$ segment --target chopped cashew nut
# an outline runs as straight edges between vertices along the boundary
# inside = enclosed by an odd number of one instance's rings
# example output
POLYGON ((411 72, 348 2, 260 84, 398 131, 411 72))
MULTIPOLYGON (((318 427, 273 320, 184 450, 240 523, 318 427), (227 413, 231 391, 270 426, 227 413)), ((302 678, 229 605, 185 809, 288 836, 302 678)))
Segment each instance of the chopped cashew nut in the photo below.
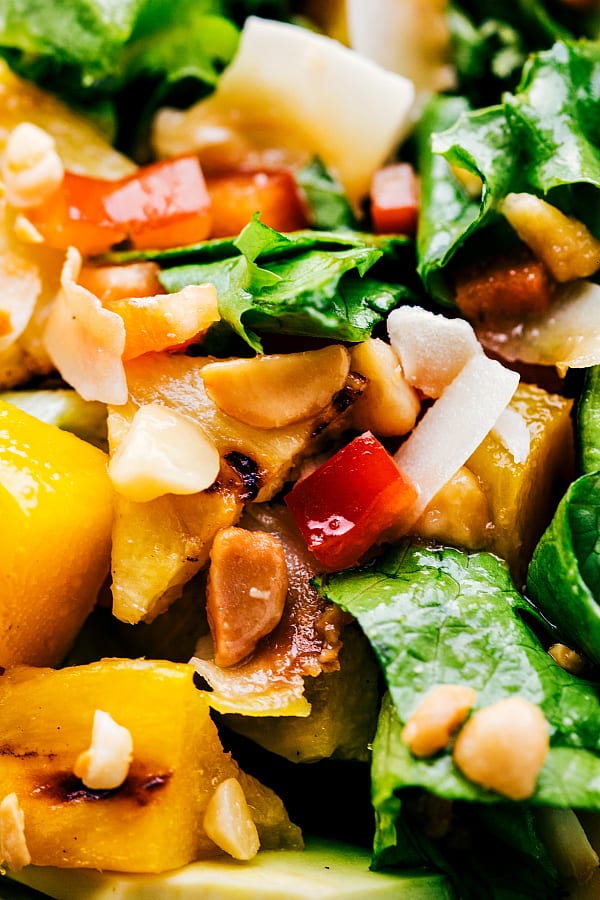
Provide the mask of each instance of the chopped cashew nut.
POLYGON ((559 643, 555 643, 549 647, 548 652, 552 659, 564 670, 576 675, 581 674, 585 666, 585 659, 580 654, 563 644, 559 643))
POLYGON ((108 713, 97 709, 94 715, 91 743, 90 748, 78 755, 73 772, 91 790, 110 790, 118 788, 126 779, 132 758, 133 748, 132 736, 128 729, 116 723, 108 713))
POLYGON ((258 851, 260 844, 257 829, 250 812, 242 786, 236 778, 229 778, 218 785, 208 803, 205 814, 203 824, 207 835, 215 844, 235 859, 242 860, 252 859, 258 851))
POLYGON ((236 420, 261 428, 281 427, 304 420, 322 411, 344 385, 350 369, 350 353, 340 344, 333 344, 321 349, 287 354, 277 354, 220 361, 204 365, 202 375, 208 395, 221 410, 236 420))
POLYGON ((14 872, 31 863, 31 857, 26 842, 24 830, 24 814, 19 804, 17 796, 14 792, 5 796, 0 803, 0 863, 5 863, 14 872))
POLYGON ((1 176, 4 183, 7 201, 14 207, 23 209, 41 204, 59 187, 64 175, 64 168, 56 149, 54 139, 45 131, 34 124, 23 122, 15 127, 8 138, 1 165, 1 176))
POLYGON ((402 732, 402 738, 415 756, 422 757, 431 756, 447 747, 452 736, 465 720, 476 701, 477 693, 468 686, 444 684, 432 689, 424 698, 408 719, 402 732))
POLYGON ((544 763, 549 747, 549 731, 548 724, 541 709, 531 702, 519 697, 509 697, 476 711, 465 724, 457 737, 453 752, 454 762, 465 776, 476 783, 514 800, 525 800, 534 793, 538 775, 544 763))
POLYGON ((287 565, 282 545, 276 537, 266 532, 250 531, 237 527, 226 527, 217 532, 212 548, 207 591, 207 615, 215 647, 215 663, 220 666, 235 665, 254 651, 257 642, 276 627, 282 616, 288 589, 287 565))
POLYGON ((413 429, 420 410, 420 403, 415 389, 408 384, 399 361, 391 346, 378 338, 371 338, 356 345, 351 352, 351 369, 367 378, 367 386, 352 407, 352 424, 359 432, 370 431, 378 437, 391 437, 406 434, 413 429))
POLYGON ((132 501, 145 502, 169 493, 183 495, 196 493, 206 489, 215 481, 219 471, 220 459, 218 450, 199 425, 184 415, 155 403, 150 403, 139 408, 134 416, 126 436, 112 457, 109 464, 109 474, 117 491, 132 501))
POLYGON ((600 268, 600 241, 594 237, 584 224, 575 218, 566 215, 546 201, 534 195, 525 193, 509 193, 501 204, 501 211, 523 241, 546 267, 558 282, 570 281, 590 276, 600 268))

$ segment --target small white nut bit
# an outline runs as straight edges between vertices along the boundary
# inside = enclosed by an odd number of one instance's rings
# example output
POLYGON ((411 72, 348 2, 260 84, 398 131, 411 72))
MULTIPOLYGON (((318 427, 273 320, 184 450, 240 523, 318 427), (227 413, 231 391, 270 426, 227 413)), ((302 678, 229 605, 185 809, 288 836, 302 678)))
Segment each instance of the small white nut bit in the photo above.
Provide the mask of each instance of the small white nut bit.
POLYGON ((23 209, 39 205, 45 201, 60 185, 64 176, 64 168, 56 149, 54 140, 50 134, 32 123, 23 122, 15 127, 8 138, 1 164, 1 176, 4 183, 7 200, 12 207, 23 209))
POLYGON ((135 414, 128 432, 111 459, 109 465, 109 474, 117 491, 131 500, 138 502, 146 502, 168 493, 181 494, 192 494, 206 489, 213 483, 219 473, 220 459, 216 445, 206 435, 200 426, 184 415, 155 403, 150 403, 139 408, 135 414))
POLYGON ((31 863, 31 857, 26 842, 24 828, 24 814, 19 804, 17 796, 14 792, 5 796, 0 803, 0 864, 5 863, 11 871, 17 871, 31 863))
POLYGON ((235 859, 242 860, 250 860, 257 854, 260 844, 257 829, 250 812, 242 786, 236 778, 229 778, 220 783, 215 790, 207 805, 203 824, 207 835, 215 844, 235 859))
POLYGON ((118 788, 126 780, 133 754, 133 743, 131 734, 127 728, 116 723, 109 713, 96 709, 94 716, 91 743, 89 749, 79 754, 74 766, 74 774, 91 790, 112 790, 118 788))
POLYGON ((515 800, 524 800, 534 793, 538 776, 549 749, 549 727, 543 712, 538 706, 523 698, 515 696, 504 699, 476 711, 465 724, 457 737, 453 752, 454 762, 467 778, 480 785, 515 800))

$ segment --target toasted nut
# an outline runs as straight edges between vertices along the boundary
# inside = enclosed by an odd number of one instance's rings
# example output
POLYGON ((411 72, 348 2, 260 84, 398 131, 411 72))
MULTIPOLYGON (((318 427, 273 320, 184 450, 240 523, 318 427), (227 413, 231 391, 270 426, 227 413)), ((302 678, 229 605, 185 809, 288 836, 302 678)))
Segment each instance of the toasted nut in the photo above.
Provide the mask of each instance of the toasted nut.
POLYGON ((467 467, 461 467, 450 480, 437 492, 411 530, 426 539, 432 539, 455 546, 472 549, 480 549, 486 546, 491 534, 492 524, 487 498, 475 475, 467 467))
POLYGON ((1 167, 1 174, 4 182, 7 200, 13 207, 24 208, 39 205, 59 187, 64 175, 64 168, 56 149, 54 139, 45 131, 32 123, 23 122, 15 127, 8 138, 1 167))
POLYGON ((355 402, 352 409, 352 421, 355 428, 361 432, 368 430, 381 437, 403 435, 411 431, 414 426, 420 409, 420 405, 416 392, 407 382, 398 359, 391 347, 380 339, 369 339, 356 345, 351 351, 351 368, 367 378, 367 385, 364 392, 355 402))
POLYGON ((235 859, 242 860, 252 859, 258 851, 260 845, 256 826, 252 818, 244 792, 239 781, 235 778, 229 778, 218 785, 208 803, 203 822, 205 832, 215 844, 235 859))
POLYGON ((145 502, 168 493, 179 494, 192 494, 206 489, 215 481, 219 470, 220 459, 217 448, 198 425, 184 416, 157 403, 151 403, 139 408, 135 414, 128 431, 109 463, 109 474, 117 491, 129 499, 139 502, 145 502))
POLYGON ((220 666, 232 666, 253 652, 258 640, 272 631, 280 621, 286 600, 288 585, 286 560, 282 546, 277 538, 267 532, 251 531, 235 527, 228 527, 218 531, 212 547, 208 582, 206 611, 215 647, 215 662, 220 666))
POLYGON ((120 786, 126 779, 132 758, 133 748, 132 736, 128 729, 116 723, 109 713, 96 709, 94 717, 90 749, 79 754, 73 769, 75 775, 91 790, 111 790, 120 786))
POLYGON ((576 675, 581 674, 585 667, 585 658, 575 651, 563 644, 559 643, 555 643, 549 647, 548 652, 554 661, 564 670, 576 675))
POLYGON ((421 702, 409 718, 402 732, 402 738, 415 756, 422 757, 432 756, 446 747, 454 733, 462 724, 476 701, 477 693, 468 686, 444 684, 432 689, 421 702))
POLYGON ((566 215, 543 199, 527 193, 509 193, 501 204, 501 211, 521 239, 544 264, 556 280, 561 282, 574 280, 594 274, 600 267, 600 241, 595 238, 583 223, 572 217, 566 215))
POLYGON ((207 392, 215 404, 228 415, 237 420, 256 427, 269 428, 280 427, 307 419, 323 410, 345 383, 350 367, 350 354, 340 343, 317 350, 281 355, 268 355, 247 359, 233 359, 208 364, 201 370, 207 392))
POLYGON ((14 872, 31 863, 31 857, 26 842, 24 828, 24 814, 19 804, 17 796, 14 792, 5 796, 0 803, 0 863, 5 863, 14 872))
POLYGON ((541 709, 530 701, 517 697, 510 697, 478 710, 468 720, 457 737, 453 753, 454 762, 467 778, 484 787, 516 800, 525 799, 534 793, 537 779, 549 748, 549 733, 548 724, 541 709))

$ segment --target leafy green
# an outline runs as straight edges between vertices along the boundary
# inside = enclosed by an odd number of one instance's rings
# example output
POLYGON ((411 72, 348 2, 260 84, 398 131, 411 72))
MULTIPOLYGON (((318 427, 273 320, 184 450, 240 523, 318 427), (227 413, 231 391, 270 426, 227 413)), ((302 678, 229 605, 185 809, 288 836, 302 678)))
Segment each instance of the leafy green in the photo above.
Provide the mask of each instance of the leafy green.
POLYGON ((333 179, 319 159, 315 158, 307 165, 296 173, 296 180, 304 192, 311 214, 311 223, 314 228, 322 229, 351 228, 356 224, 354 213, 341 185, 333 179))
MULTIPOLYGON (((467 684, 476 690, 478 708, 516 694, 541 707, 550 728, 550 749, 529 805, 600 809, 600 701, 595 684, 578 679, 554 664, 536 635, 543 621, 514 587, 505 564, 492 555, 404 543, 387 551, 383 556, 361 569, 320 577, 315 584, 322 594, 355 616, 370 641, 384 673, 391 701, 382 715, 372 761, 373 799, 378 821, 374 864, 399 863, 407 853, 406 836, 397 817, 410 810, 410 799, 416 789, 468 805, 465 815, 478 828, 499 829, 508 845, 511 833, 534 828, 522 808, 469 781, 453 764, 450 749, 428 759, 414 758, 400 736, 401 727, 421 700, 436 684, 467 684), (473 804, 483 804, 489 810, 472 809, 473 804)), ((517 839, 521 855, 516 877, 513 896, 550 896, 546 887, 556 876, 533 830, 528 840, 517 839), (525 871, 534 861, 541 892, 527 893, 532 884, 525 871)), ((452 847, 437 843, 434 849, 421 835, 418 851, 434 863, 454 872, 452 847)), ((501 878, 506 851, 497 867, 485 865, 462 879, 490 877, 489 896, 507 896, 501 878)), ((465 887, 467 897, 487 896, 487 892, 465 887)), ((416 853, 414 843, 406 859, 416 853)), ((463 868, 471 864, 463 857, 463 868)))
POLYGON ((452 828, 446 832, 439 824, 448 813, 448 807, 430 794, 410 788, 397 789, 404 779, 405 748, 401 737, 402 727, 388 695, 384 700, 373 748, 373 780, 376 790, 374 795, 377 823, 373 866, 378 869, 393 866, 403 869, 419 864, 437 867, 450 877, 462 900, 478 900, 482 897, 517 900, 543 899, 560 895, 558 874, 537 832, 534 810, 525 804, 485 804, 456 801, 452 803, 452 828))
POLYGON ((600 470, 600 364, 586 370, 582 393, 577 407, 578 441, 579 458, 582 471, 585 475, 600 470))
POLYGON ((559 505, 551 523, 535 549, 528 571, 527 588, 532 599, 549 621, 555 624, 568 645, 583 650, 595 663, 600 663, 600 470, 582 476, 571 484, 559 505))
POLYGON ((185 100, 189 102, 211 90, 224 66, 231 60, 237 47, 239 31, 235 24, 225 16, 221 0, 200 0, 192 4, 187 0, 64 0, 59 4, 45 0, 5 0, 0 11, 0 53, 17 72, 76 104, 112 103, 117 105, 122 132, 132 132, 132 119, 138 129, 145 125, 152 109, 178 86, 185 88, 185 100))
POLYGON ((355 341, 364 340, 392 308, 402 301, 411 301, 412 295, 408 288, 364 276, 384 254, 384 248, 393 253, 396 244, 363 239, 356 232, 339 233, 303 232, 288 237, 266 227, 256 216, 232 243, 235 254, 218 261, 199 262, 171 268, 161 272, 160 279, 167 291, 178 291, 187 285, 209 282, 216 286, 220 313, 223 320, 258 353, 262 347, 257 331, 272 332, 355 341))
POLYGON ((600 42, 559 41, 549 50, 534 55, 526 63, 519 86, 513 94, 505 94, 501 104, 470 112, 454 98, 438 100, 421 125, 420 147, 425 189, 422 201, 422 228, 418 239, 419 271, 426 286, 443 302, 451 299, 447 270, 459 252, 466 258, 477 258, 485 246, 498 248, 511 231, 498 214, 498 207, 508 192, 522 191, 549 196, 550 202, 584 220, 595 233, 600 233, 597 191, 600 183, 600 96, 595 86, 600 78, 600 42), (481 178, 483 187, 480 201, 467 197, 450 170, 443 170, 435 155, 440 153, 451 166, 458 166, 481 178), (491 229, 499 229, 500 241, 491 229))

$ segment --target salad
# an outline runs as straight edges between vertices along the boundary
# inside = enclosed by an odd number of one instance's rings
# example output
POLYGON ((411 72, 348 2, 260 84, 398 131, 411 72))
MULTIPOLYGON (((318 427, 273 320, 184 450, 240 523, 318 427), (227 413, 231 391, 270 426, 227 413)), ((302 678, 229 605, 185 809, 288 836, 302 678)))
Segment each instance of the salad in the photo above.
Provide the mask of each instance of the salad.
POLYGON ((505 10, 483 0, 395 0, 320 2, 101 0, 5 0, 0 18, 0 285, 0 853, 2 898, 269 897, 593 898, 600 892, 600 420, 600 101, 600 9, 594 0, 520 0, 505 10))

